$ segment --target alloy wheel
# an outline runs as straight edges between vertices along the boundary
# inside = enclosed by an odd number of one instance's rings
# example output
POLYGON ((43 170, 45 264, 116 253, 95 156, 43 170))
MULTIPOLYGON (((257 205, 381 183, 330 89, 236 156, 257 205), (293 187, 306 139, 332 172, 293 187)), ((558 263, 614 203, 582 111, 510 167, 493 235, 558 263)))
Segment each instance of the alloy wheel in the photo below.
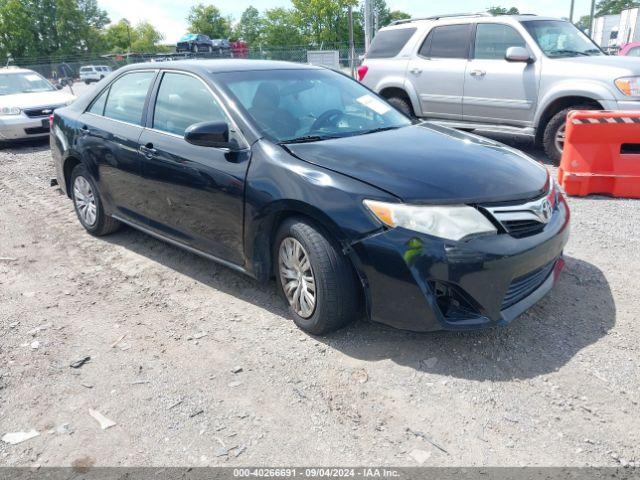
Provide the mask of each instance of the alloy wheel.
POLYGON ((95 224, 97 217, 97 209, 95 195, 90 183, 83 176, 77 176, 74 182, 73 193, 74 201, 79 215, 85 224, 90 227, 95 224))
POLYGON ((564 146, 566 134, 566 123, 564 123, 558 129, 555 136, 555 141, 554 139, 555 146, 559 153, 562 153, 564 146))
POLYGON ((308 254, 300 242, 296 239, 291 237, 286 237, 281 243, 279 250, 279 270, 280 280, 286 297, 296 314, 303 318, 308 318, 312 316, 315 310, 317 293, 315 277, 311 265, 308 254))

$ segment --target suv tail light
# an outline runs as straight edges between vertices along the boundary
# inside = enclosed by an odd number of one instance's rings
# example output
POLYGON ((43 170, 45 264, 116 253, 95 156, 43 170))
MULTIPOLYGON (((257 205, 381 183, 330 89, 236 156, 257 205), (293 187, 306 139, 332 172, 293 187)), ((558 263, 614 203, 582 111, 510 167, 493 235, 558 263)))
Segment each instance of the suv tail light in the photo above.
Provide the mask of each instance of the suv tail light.
POLYGON ((53 127, 54 119, 54 114, 50 114, 49 117, 49 125, 51 129, 53 127))
POLYGON ((363 66, 358 67, 357 72, 358 76, 358 80, 361 81, 363 80, 367 73, 369 68, 365 65, 361 65, 363 66))

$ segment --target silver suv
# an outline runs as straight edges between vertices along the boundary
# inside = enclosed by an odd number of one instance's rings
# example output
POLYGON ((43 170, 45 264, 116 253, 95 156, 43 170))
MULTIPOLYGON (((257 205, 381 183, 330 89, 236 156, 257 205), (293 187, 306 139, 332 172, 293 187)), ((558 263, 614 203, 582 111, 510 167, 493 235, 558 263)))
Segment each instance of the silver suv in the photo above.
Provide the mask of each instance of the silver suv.
POLYGON ((398 21, 378 32, 358 72, 362 82, 405 113, 456 128, 528 135, 543 145, 550 158, 557 162, 561 156, 564 140, 566 113, 572 109, 597 109, 640 110, 640 61, 636 58, 605 55, 598 46, 571 23, 557 19, 527 15, 494 17, 487 14, 473 14, 398 21))

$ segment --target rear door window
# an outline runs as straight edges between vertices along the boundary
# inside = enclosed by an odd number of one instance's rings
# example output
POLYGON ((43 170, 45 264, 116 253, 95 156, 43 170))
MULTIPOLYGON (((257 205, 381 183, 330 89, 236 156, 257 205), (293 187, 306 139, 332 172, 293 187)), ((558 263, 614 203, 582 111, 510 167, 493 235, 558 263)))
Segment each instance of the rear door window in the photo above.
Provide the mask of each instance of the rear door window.
POLYGON ((468 57, 470 42, 471 24, 462 24, 458 25, 453 25, 439 26, 432 29, 423 43, 419 53, 424 57, 433 58, 466 59, 468 57))
POLYGON ((136 125, 142 125, 142 115, 144 110, 144 106, 148 91, 155 75, 154 71, 138 72, 123 75, 111 85, 104 111, 104 116, 116 120, 127 122, 136 125))
POLYGON ((520 34, 513 28, 507 25, 483 23, 479 23, 476 28, 476 34, 474 52, 474 59, 499 59, 504 60, 508 48, 513 47, 526 47, 526 43, 520 34))
POLYGON ((416 28, 405 28, 401 29, 392 29, 379 31, 374 38, 374 39, 367 54, 367 58, 389 58, 394 57, 399 53, 416 31, 416 28))

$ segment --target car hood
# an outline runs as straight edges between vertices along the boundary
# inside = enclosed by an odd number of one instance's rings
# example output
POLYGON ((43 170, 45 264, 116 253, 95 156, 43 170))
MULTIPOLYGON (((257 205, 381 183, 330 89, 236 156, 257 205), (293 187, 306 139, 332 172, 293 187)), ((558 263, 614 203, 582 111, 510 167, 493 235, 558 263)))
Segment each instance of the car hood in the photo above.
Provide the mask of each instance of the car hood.
POLYGON ((72 101, 76 98, 69 93, 56 90, 54 91, 28 93, 24 93, 0 96, 0 100, 4 106, 5 105, 13 107, 17 107, 23 109, 28 108, 52 106, 59 106, 64 105, 68 102, 72 101))
POLYGON ((495 142, 472 135, 428 123, 382 132, 309 143, 284 145, 292 154, 305 161, 352 177, 386 191, 408 203, 485 203, 531 199, 543 194, 547 188, 548 174, 545 168, 520 152, 495 142))
POLYGON ((613 79, 623 75, 640 75, 640 62, 637 58, 625 56, 601 55, 601 56, 557 58, 550 59, 550 65, 561 63, 573 72, 574 75, 584 73, 591 78, 594 76, 594 68, 597 72, 599 67, 603 67, 607 70, 599 70, 605 75, 613 79))

